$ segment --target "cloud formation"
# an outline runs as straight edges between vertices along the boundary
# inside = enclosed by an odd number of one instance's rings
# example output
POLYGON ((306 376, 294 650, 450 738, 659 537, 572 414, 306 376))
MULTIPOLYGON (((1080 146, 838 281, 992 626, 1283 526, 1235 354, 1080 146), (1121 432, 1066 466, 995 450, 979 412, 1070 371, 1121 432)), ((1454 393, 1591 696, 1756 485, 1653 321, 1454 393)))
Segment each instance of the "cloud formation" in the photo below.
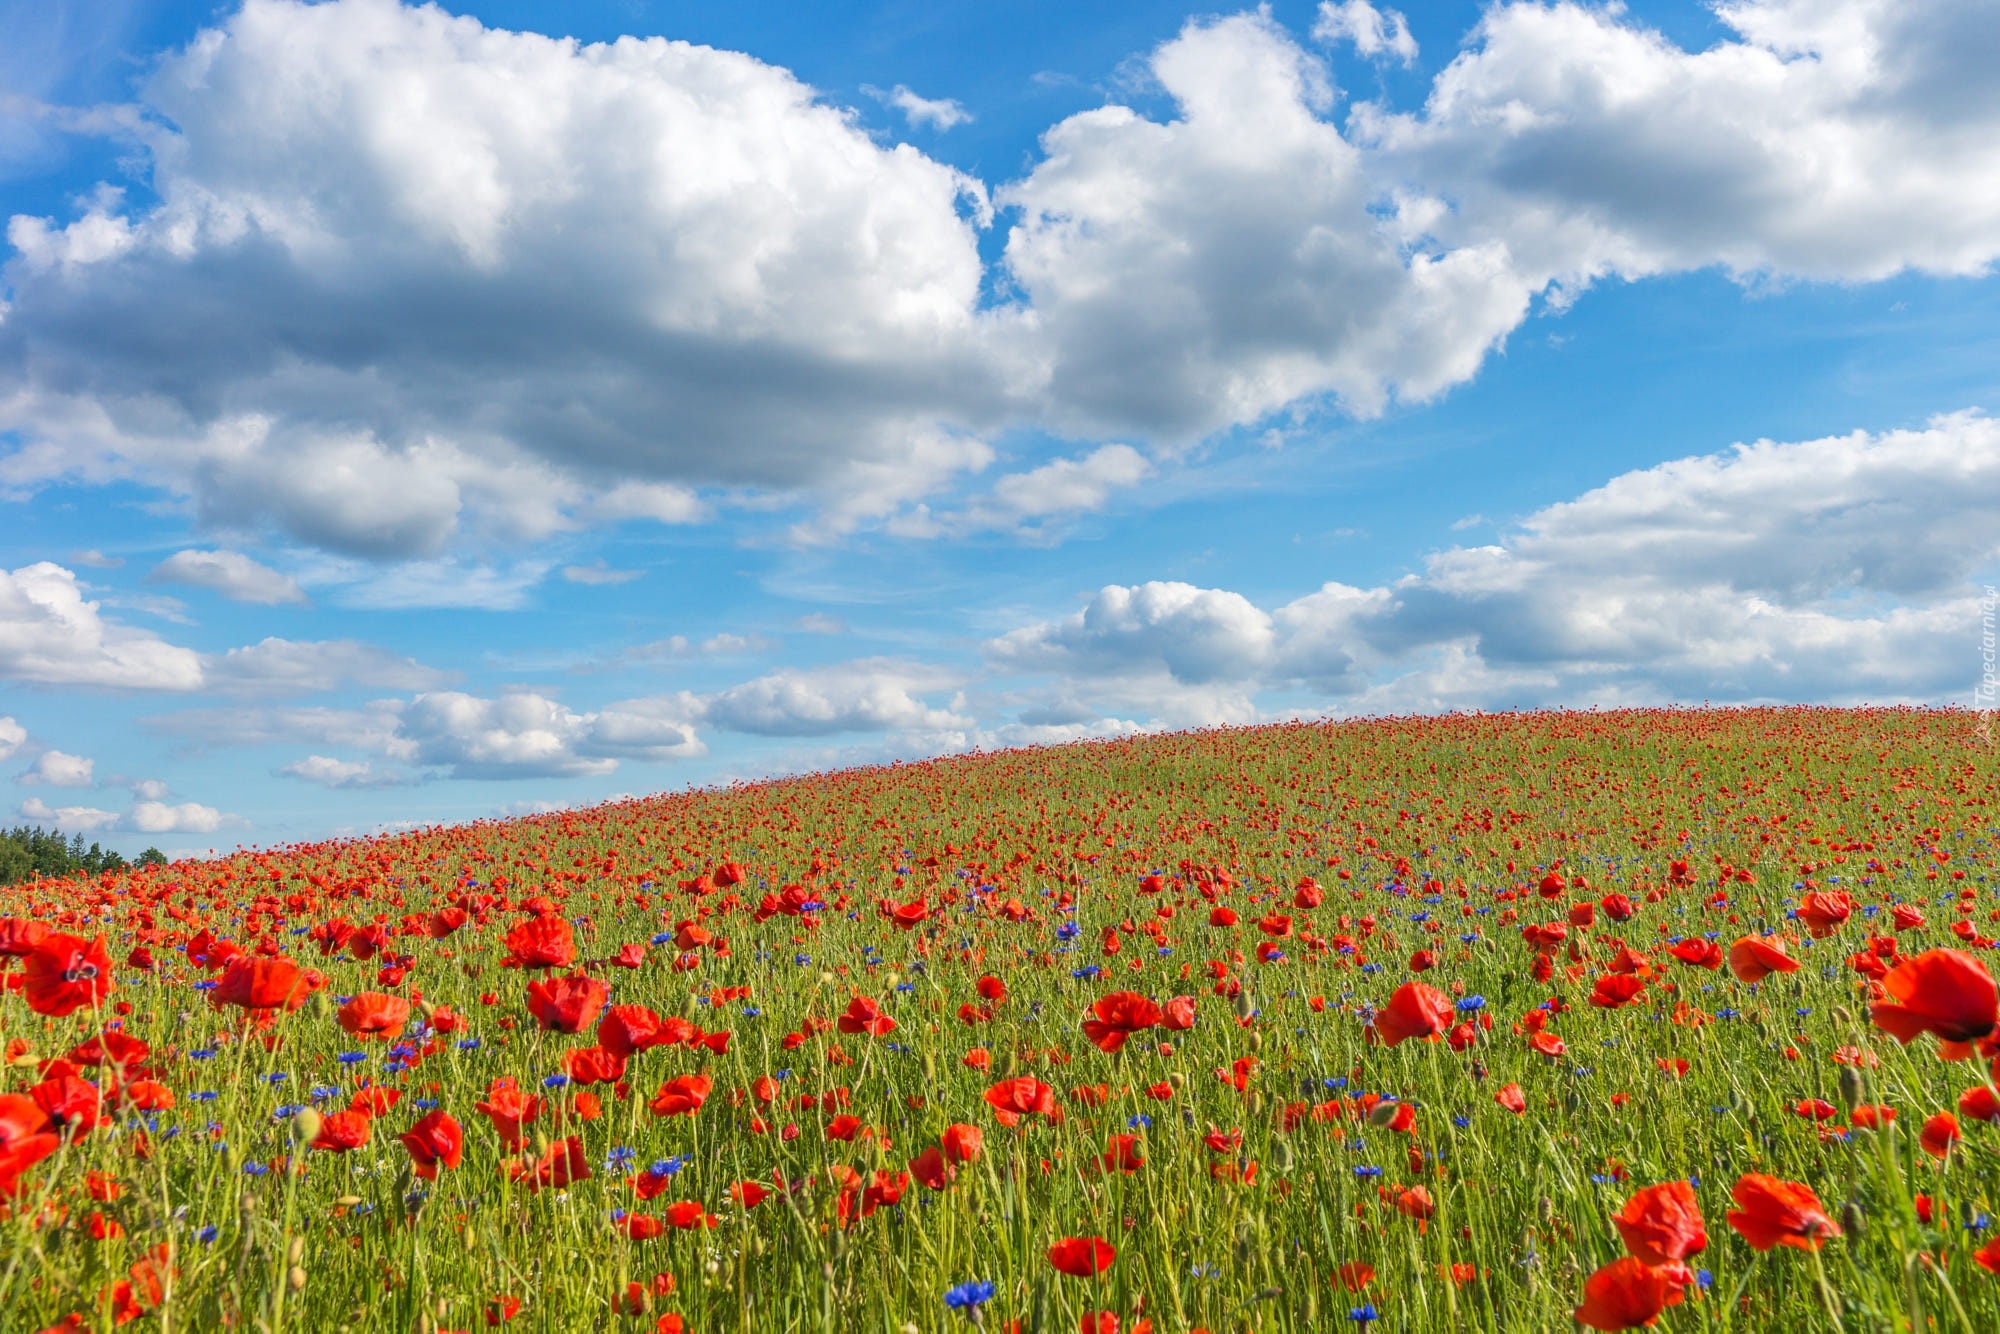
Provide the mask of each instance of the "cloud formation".
POLYGON ((262 605, 303 604, 308 599, 295 580, 240 553, 226 550, 207 551, 183 550, 165 560, 148 575, 148 582, 180 584, 206 588, 236 601, 262 605))
POLYGON ((102 618, 97 601, 87 600, 73 572, 47 561, 0 573, 0 677, 26 684, 147 691, 189 691, 201 686, 201 661, 193 651, 170 644, 151 633, 102 618))

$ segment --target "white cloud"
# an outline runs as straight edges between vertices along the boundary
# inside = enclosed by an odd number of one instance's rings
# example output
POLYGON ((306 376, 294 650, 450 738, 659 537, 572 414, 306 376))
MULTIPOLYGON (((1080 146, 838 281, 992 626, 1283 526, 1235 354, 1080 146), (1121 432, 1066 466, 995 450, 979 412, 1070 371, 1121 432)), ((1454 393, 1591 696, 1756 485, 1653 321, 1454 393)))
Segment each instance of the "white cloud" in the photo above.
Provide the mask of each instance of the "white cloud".
POLYGON ((416 696, 401 712, 396 737, 412 747, 416 763, 448 769, 452 777, 486 779, 544 776, 604 775, 615 771, 621 758, 654 761, 701 754, 704 748, 684 717, 670 716, 661 704, 642 701, 593 713, 578 712, 545 696, 524 692, 488 699, 457 692, 432 692, 416 696))
POLYGON ((393 689, 425 689, 449 682, 455 674, 439 671, 374 645, 351 640, 294 641, 269 636, 258 643, 204 658, 207 679, 213 688, 237 695, 303 694, 329 691, 348 686, 393 689))
POLYGON ((240 553, 226 550, 207 551, 183 550, 165 560, 148 575, 148 582, 183 584, 210 589, 236 601, 266 605, 307 602, 305 593, 293 579, 240 553))
POLYGON ((73 552, 69 559, 73 565, 99 569, 114 569, 122 567, 126 561, 122 558, 108 556, 94 548, 73 552))
POLYGON ((931 99, 920 96, 907 87, 899 84, 886 93, 876 87, 864 86, 864 92, 891 107, 902 112, 911 125, 946 131, 958 125, 971 122, 974 118, 960 103, 951 99, 931 99))
POLYGON ((1867 281, 1910 268, 1958 275, 1986 272, 2000 252, 2000 85, 1991 77, 2000 33, 1990 0, 1743 0, 1714 9, 1737 36, 1688 53, 1614 6, 1507 4, 1487 10, 1464 52, 1438 76, 1422 113, 1397 115, 1362 107, 1356 121, 1364 141, 1382 151, 1384 177, 1453 202, 1454 212, 1436 219, 1441 237, 1500 237, 1524 273, 1573 285, 1604 273, 1632 277, 1722 264, 1734 272, 1867 281))
POLYGON ((412 780, 393 770, 376 768, 371 761, 344 761, 336 758, 314 754, 279 767, 273 774, 297 779, 333 789, 370 789, 403 785, 412 780))
POLYGON ((1321 0, 1312 32, 1314 40, 1327 43, 1349 40, 1361 56, 1371 59, 1383 55, 1392 56, 1405 66, 1411 65, 1419 52, 1403 14, 1394 10, 1378 10, 1367 0, 1321 0))
POLYGON ((940 668, 891 659, 866 659, 821 667, 781 670, 706 697, 701 702, 703 720, 719 729, 771 736, 816 736, 855 731, 895 731, 971 728, 974 721, 958 712, 926 703, 920 696, 954 687, 958 677, 940 668))
POLYGON ((1152 474, 1152 465, 1132 446, 1116 443, 1102 446, 1082 458, 1058 458, 1030 470, 998 478, 989 494, 975 499, 965 510, 933 516, 925 505, 890 520, 886 530, 902 536, 933 537, 981 529, 1008 529, 1026 537, 1051 537, 1060 532, 1059 520, 1102 508, 1115 491, 1134 486, 1152 474))
POLYGON ((173 804, 148 800, 136 801, 124 818, 123 823, 128 829, 149 834, 170 833, 212 833, 228 824, 240 824, 241 820, 225 815, 215 808, 192 802, 173 804))
POLYGON ((573 565, 564 567, 561 572, 563 578, 568 582, 591 586, 617 585, 633 581, 643 576, 644 571, 609 568, 604 561, 600 560, 588 566, 573 565))
POLYGON ((22 818, 38 821, 48 821, 55 827, 70 833, 80 832, 89 833, 112 828, 118 825, 121 817, 117 812, 84 806, 51 807, 39 798, 30 798, 21 804, 19 811, 22 818))
POLYGON ((94 785, 94 761, 90 758, 50 749, 38 756, 34 765, 16 780, 24 784, 45 784, 56 787, 82 788, 94 785))
POLYGON ((1244 707, 1261 691, 1303 690, 1350 712, 1599 703, 1968 700, 1978 677, 1979 587, 2000 557, 2000 420, 1962 413, 1921 428, 1781 444, 1765 441, 1619 476, 1595 491, 1539 511, 1490 546, 1449 548, 1428 558, 1421 572, 1373 589, 1332 583, 1267 613, 1230 591, 1161 583, 1103 589, 1082 613, 1013 631, 988 645, 999 668, 1056 675, 1065 707, 1086 714, 1105 701, 1155 701, 1156 715, 1186 717, 1198 707, 1244 707))
POLYGON ((787 72, 740 54, 652 38, 586 46, 381 0, 253 0, 160 64, 141 90, 155 207, 98 203, 74 223, 13 219, 12 308, 0 334, 0 419, 27 441, 7 467, 17 486, 56 476, 135 476, 188 497, 209 523, 275 527, 304 542, 371 557, 436 555, 463 532, 523 540, 595 519, 698 517, 697 487, 852 488, 852 469, 920 463, 938 424, 996 420, 1021 364, 985 334, 1008 316, 978 314, 981 271, 971 214, 986 208, 979 184, 907 146, 885 147, 787 72))
POLYGON ((848 633, 848 627, 842 619, 829 613, 813 612, 799 618, 797 625, 800 630, 811 634, 832 636, 848 633))
POLYGON ((1031 299, 1052 368, 1044 409, 1059 426, 1075 433, 1139 431, 1166 442, 1184 442, 1264 416, 1297 399, 1334 395, 1353 413, 1377 413, 1392 393, 1419 400, 1465 379, 1525 314, 1534 288, 1515 273, 1504 246, 1476 239, 1447 250, 1409 247, 1409 226, 1377 213, 1382 193, 1363 154, 1323 117, 1333 98, 1324 68, 1261 13, 1190 25, 1151 56, 1150 71, 1175 101, 1180 118, 1160 124, 1113 105, 1071 116, 1042 138, 1046 160, 999 198, 1024 210, 1006 245, 1006 265, 1031 299))
POLYGON ((155 734, 180 738, 193 750, 214 747, 257 747, 302 744, 356 749, 406 762, 416 759, 416 746, 397 732, 404 702, 378 699, 358 708, 250 706, 187 709, 139 718, 140 727, 155 734))
POLYGON ((150 633, 101 618, 97 602, 86 600, 73 572, 51 562, 41 562, 8 572, 0 569, 0 676, 22 683, 54 686, 173 691, 195 690, 203 683, 200 661, 195 652, 169 644, 150 633))
POLYGON ((27 741, 28 735, 26 729, 10 716, 0 715, 0 762, 7 760, 27 741))

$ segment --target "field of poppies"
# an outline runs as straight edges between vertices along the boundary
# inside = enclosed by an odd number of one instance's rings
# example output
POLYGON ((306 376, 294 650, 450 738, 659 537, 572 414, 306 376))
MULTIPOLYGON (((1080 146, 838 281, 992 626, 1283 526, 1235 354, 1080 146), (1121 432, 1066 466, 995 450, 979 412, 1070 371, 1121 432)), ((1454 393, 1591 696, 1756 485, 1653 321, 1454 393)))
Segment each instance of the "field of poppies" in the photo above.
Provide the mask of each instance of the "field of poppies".
POLYGON ((1958 711, 1788 709, 1516 714, 1213 731, 933 761, 640 800, 574 813, 31 882, 0 891, 0 1328, 15 1329, 910 1331, 1471 1330, 2000 1328, 2000 1011, 1991 969, 1998 757, 1958 711))

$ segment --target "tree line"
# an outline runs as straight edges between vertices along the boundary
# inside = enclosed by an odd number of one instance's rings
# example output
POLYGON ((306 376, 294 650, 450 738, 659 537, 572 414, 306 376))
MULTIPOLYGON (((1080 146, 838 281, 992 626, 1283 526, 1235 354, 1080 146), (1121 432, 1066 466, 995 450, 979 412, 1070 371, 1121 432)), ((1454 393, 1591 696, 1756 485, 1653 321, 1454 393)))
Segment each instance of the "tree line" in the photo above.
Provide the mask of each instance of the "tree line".
MULTIPOLYGON (((120 854, 93 841, 87 847, 82 833, 66 838, 60 831, 22 825, 0 833, 0 886, 38 877, 58 877, 76 875, 95 875, 104 871, 122 869, 131 864, 120 854)), ((166 864, 167 858, 157 848, 149 847, 135 859, 138 865, 166 864)))

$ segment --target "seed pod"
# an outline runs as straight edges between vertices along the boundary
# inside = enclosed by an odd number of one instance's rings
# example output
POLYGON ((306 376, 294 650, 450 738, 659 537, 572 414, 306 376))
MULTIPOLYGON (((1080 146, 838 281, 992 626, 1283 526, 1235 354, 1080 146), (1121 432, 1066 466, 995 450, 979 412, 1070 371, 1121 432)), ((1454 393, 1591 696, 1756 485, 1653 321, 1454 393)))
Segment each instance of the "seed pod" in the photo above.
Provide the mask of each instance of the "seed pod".
POLYGON ((293 1292, 300 1292, 307 1283, 307 1272, 301 1266, 293 1265, 288 1272, 287 1279, 288 1285, 293 1292))
POLYGON ((1866 1215, 1861 1205, 1857 1201, 1849 1200, 1842 1206, 1842 1228, 1852 1240, 1860 1240, 1866 1234, 1866 1215))
POLYGON ((1254 1052, 1261 1052, 1264 1044, 1262 1032, 1252 1032, 1249 1039, 1249 1043, 1250 1049, 1254 1052))
POLYGON ((314 1108, 306 1107, 294 1115, 292 1122, 293 1137, 296 1143, 310 1145, 320 1135, 324 1122, 323 1115, 314 1108))
POLYGON ((306 1238, 301 1235, 295 1235, 290 1240, 287 1246, 286 1256, 287 1264, 295 1266, 302 1263, 306 1247, 306 1238))
POLYGON ((1274 1169, 1281 1174, 1289 1173, 1296 1164, 1295 1153, 1289 1140, 1281 1138, 1273 1145, 1272 1160, 1274 1169))
POLYGON ((1177 1092, 1185 1086, 1187 1077, 1184 1072, 1178 1070, 1169 1073, 1167 1081, 1177 1092))
POLYGON ((1838 1077, 1839 1095, 1843 1104, 1850 1113, 1861 1102, 1863 1094, 1863 1080, 1858 1070, 1851 1066, 1843 1066, 1838 1077))
POLYGON ((362 1203, 362 1198, 356 1195, 348 1194, 339 1197, 334 1201, 335 1205, 341 1207, 351 1208, 362 1203))

